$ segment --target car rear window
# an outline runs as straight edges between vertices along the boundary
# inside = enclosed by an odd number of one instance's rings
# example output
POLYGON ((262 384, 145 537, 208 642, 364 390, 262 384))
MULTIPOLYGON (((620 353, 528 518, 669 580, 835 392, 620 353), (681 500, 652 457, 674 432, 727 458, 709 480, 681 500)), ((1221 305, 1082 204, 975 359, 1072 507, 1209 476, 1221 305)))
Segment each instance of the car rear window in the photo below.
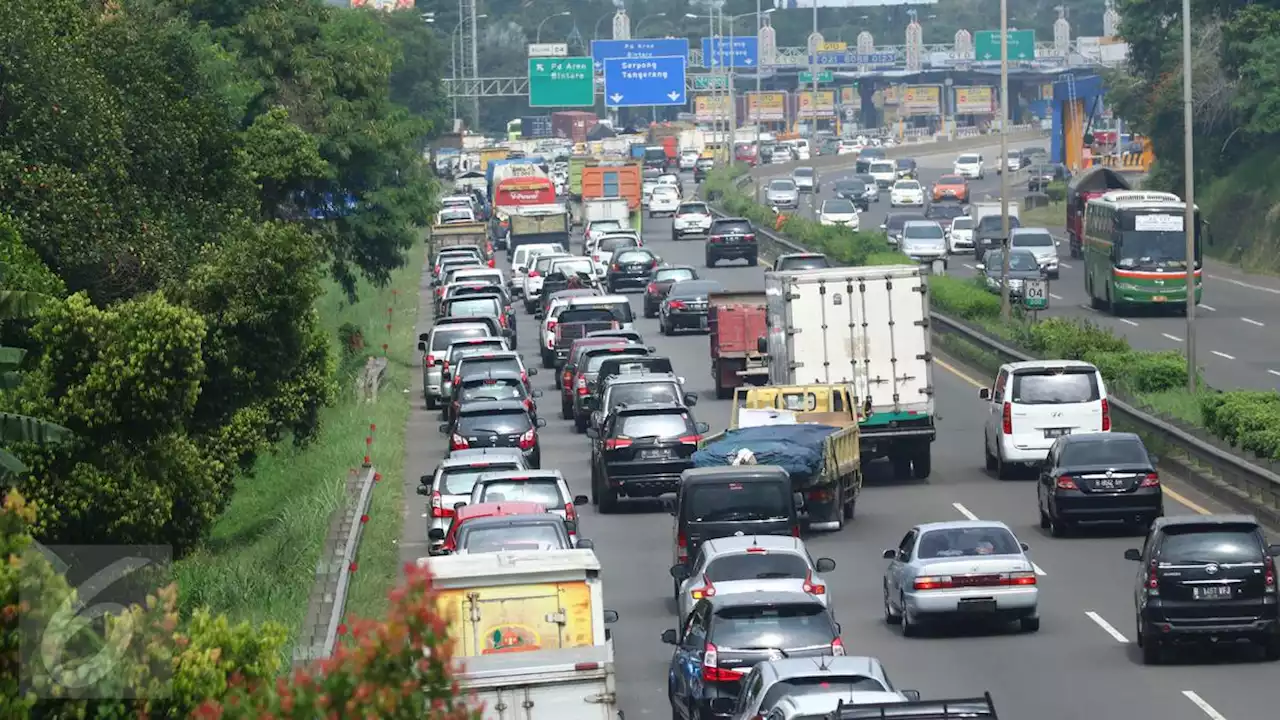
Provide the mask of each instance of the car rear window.
POLYGON ((487 328, 463 328, 438 330, 432 335, 431 351, 443 350, 453 343, 463 339, 489 337, 490 333, 487 328))
POLYGON ((1012 247, 1054 247, 1053 236, 1047 232, 1021 232, 1013 235, 1012 242, 1012 247))
POLYGON ((657 438, 664 439, 681 437, 693 433, 694 429, 691 421, 686 413, 647 413, 626 415, 621 418, 616 427, 615 433, 616 437, 641 438, 657 438))
POLYGON ((688 490, 687 509, 684 514, 689 521, 698 522, 764 520, 789 518, 793 506, 789 482, 730 482, 720 483, 699 483, 688 490))
POLYGON ((1166 528, 1159 552, 1159 561, 1167 563, 1207 563, 1258 562, 1263 560, 1264 549, 1258 537, 1257 528, 1246 524, 1223 524, 1210 526, 1199 525, 1173 526, 1166 528))
POLYGON ((487 399, 494 400, 523 399, 525 395, 525 389, 522 381, 517 378, 508 377, 502 378, 471 377, 466 378, 463 386, 459 391, 459 399, 463 402, 487 399))
POLYGON ((565 549, 565 544, 556 527, 548 523, 529 523, 506 526, 465 529, 461 532, 459 547, 469 552, 496 552, 512 550, 546 550, 565 549))
MULTIPOLYGON (((817 695, 845 695, 857 692, 884 692, 891 691, 878 679, 860 675, 851 675, 845 676, 822 673, 815 676, 795 676, 769 686, 760 705, 761 708, 772 708, 784 697, 797 697, 817 695)), ((796 720, 805 720, 831 717, 828 714, 817 716, 805 716, 796 720)))
POLYGON ((622 248, 633 247, 637 247, 638 243, 634 237, 612 237, 603 239, 600 243, 599 250, 606 252, 613 252, 622 248))
POLYGON ((472 436, 497 434, 502 435, 524 433, 533 427, 531 419, 525 412, 503 411, 499 412, 473 413, 464 414, 459 417, 456 430, 459 434, 472 436))
POLYGON ((468 377, 479 374, 485 374, 502 371, 508 371, 521 372, 520 362, 515 358, 487 358, 471 356, 471 357, 464 356, 464 360, 459 371, 459 376, 468 377))
POLYGON ((485 464, 477 463, 467 466, 446 467, 442 469, 438 489, 442 495, 470 495, 478 478, 483 474, 519 469, 514 462, 485 464))
POLYGON ((1096 370, 1089 369, 1069 370, 1020 371, 1013 374, 1013 385, 1009 401, 1021 404, 1049 404, 1093 402, 1100 400, 1100 390, 1096 370))
POLYGON ((590 273, 594 272, 594 267, 589 259, 585 258, 578 258, 580 259, 565 260, 552 263, 551 270, 554 273, 560 273, 566 275, 579 272, 584 273, 590 273))
POLYGON ((702 203, 687 203, 681 205, 678 210, 678 214, 696 214, 707 215, 709 212, 706 205, 702 203))
MULTIPOLYGON (((979 222, 978 229, 983 232, 989 232, 1002 231, 1003 227, 1003 220, 1000 214, 984 216, 979 222)), ((1009 215, 1009 227, 1012 228, 1020 227, 1020 220, 1015 216, 1009 215)))
POLYGON ((660 282, 669 281, 674 282, 695 279, 695 273, 692 269, 684 268, 674 268, 658 270, 654 278, 655 281, 660 282))
POLYGON ((525 480, 512 480, 488 481, 483 484, 480 496, 477 502, 534 502, 550 508, 562 508, 568 500, 562 496, 558 481, 553 477, 547 478, 533 478, 525 480))
POLYGON ((706 574, 713 583, 746 580, 804 578, 808 575, 809 567, 805 559, 793 553, 775 553, 757 554, 746 553, 715 558, 707 567, 706 574))
POLYGON ((678 386, 672 382, 659 382, 651 383, 636 382, 616 385, 609 391, 608 405, 612 407, 620 404, 675 403, 679 402, 681 396, 678 386))
POLYGON ((829 263, 825 257, 804 257, 800 258, 790 258, 783 261, 780 269, 785 271, 813 269, 821 269, 830 267, 829 263))
POLYGON ((649 251, 641 249, 636 250, 629 250, 618 253, 614 258, 615 262, 622 263, 653 263, 654 257, 649 251))
POLYGON ((1091 465, 1116 466, 1149 463, 1149 458, 1145 446, 1136 438, 1117 436, 1068 442, 1062 451, 1061 464, 1067 466, 1080 466, 1091 465))
POLYGON ((870 172, 875 173, 880 173, 895 172, 897 168, 893 162, 883 161, 872 162, 870 168, 870 172))
POLYGON ((746 221, 739 220, 737 221, 727 221, 714 223, 711 229, 712 234, 752 234, 752 229, 750 223, 746 221))
POLYGON ((1019 543, 1007 529, 998 526, 982 527, 965 526, 927 531, 922 536, 919 542, 918 556, 923 559, 966 557, 977 557, 995 555, 1018 555, 1022 553, 1019 543))
POLYGON ((462 344, 455 343, 449 347, 449 356, 451 364, 455 364, 462 358, 488 353, 496 351, 505 350, 505 343, 501 340, 488 341, 462 344))
POLYGON ((449 305, 447 315, 451 317, 484 316, 497 316, 501 311, 497 298, 465 298, 453 301, 449 305))
POLYGON ((608 351, 594 354, 587 359, 587 363, 583 371, 588 374, 598 374, 602 366, 607 360, 623 358, 634 358, 645 357, 641 354, 637 354, 635 350, 630 350, 625 352, 622 350, 608 351))
POLYGON ((719 646, 730 648, 803 648, 830 644, 836 636, 833 622, 823 606, 817 603, 805 604, 762 606, 726 607, 717 611, 713 619, 709 640, 719 646))

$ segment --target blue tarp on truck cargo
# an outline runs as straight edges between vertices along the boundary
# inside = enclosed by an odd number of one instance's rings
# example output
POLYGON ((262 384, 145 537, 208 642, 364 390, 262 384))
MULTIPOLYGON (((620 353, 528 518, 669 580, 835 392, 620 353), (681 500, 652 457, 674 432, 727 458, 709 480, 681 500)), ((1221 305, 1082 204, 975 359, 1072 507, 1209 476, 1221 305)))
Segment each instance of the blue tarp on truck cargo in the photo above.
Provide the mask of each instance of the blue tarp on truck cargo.
POLYGON ((820 472, 824 461, 823 453, 824 442, 828 436, 841 430, 837 427, 815 424, 796 424, 751 427, 728 430, 719 438, 694 453, 692 460, 695 467, 717 467, 731 464, 739 451, 745 448, 751 451, 758 465, 779 465, 794 477, 808 477, 820 472))

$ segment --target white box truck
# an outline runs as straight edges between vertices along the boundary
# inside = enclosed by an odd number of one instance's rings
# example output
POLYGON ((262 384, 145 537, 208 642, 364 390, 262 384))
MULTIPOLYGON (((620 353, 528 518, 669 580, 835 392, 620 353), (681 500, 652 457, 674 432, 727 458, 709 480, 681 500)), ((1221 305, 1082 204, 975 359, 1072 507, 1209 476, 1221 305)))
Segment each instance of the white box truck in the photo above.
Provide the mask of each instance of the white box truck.
POLYGON ((936 437, 933 376, 926 274, 919 266, 871 266, 765 273, 768 334, 765 339, 770 385, 848 385, 855 389, 851 401, 859 414, 863 463, 882 457, 891 460, 896 478, 927 478, 931 471, 931 444, 936 437))
POLYGON ((599 560, 591 549, 538 551, 512 551, 428 557, 417 561, 432 572, 436 609, 446 621, 458 667, 455 676, 464 692, 473 692, 484 705, 482 720, 618 720, 613 641, 605 625, 617 620, 617 612, 604 609, 599 560))

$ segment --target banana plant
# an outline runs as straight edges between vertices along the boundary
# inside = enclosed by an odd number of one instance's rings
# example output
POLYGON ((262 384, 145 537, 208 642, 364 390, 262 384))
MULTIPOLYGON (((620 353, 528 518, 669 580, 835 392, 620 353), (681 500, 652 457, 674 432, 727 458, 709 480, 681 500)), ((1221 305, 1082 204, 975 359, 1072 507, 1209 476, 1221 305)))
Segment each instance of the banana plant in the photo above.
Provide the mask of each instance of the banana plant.
MULTIPOLYGON (((48 445, 63 442, 73 437, 71 431, 60 425, 24 415, 0 412, 0 475, 26 472, 27 468, 7 447, 16 443, 29 443, 48 445)), ((0 321, 33 317, 49 298, 39 293, 0 289, 0 321)), ((27 351, 17 348, 0 346, 0 390, 16 388, 21 380, 19 370, 27 351)), ((0 264, 0 274, 4 270, 0 264)))

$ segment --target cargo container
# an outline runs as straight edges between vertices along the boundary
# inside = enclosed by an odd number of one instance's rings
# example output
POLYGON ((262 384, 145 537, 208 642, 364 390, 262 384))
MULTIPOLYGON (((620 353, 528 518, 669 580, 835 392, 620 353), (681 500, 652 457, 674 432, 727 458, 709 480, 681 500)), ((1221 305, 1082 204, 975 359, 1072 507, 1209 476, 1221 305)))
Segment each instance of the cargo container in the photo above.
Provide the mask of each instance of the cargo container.
POLYGON ((618 197, 626 199, 630 208, 635 209, 640 206, 641 196, 641 169, 633 163, 624 165, 590 165, 584 168, 582 174, 582 196, 584 200, 595 198, 618 197))
POLYGON ((587 142, 587 133, 599 123, 599 118, 593 112, 579 111, 563 111, 551 114, 552 131, 555 137, 566 138, 576 142, 587 142))
POLYGON ((711 373, 713 378, 717 397, 723 399, 731 397, 734 389, 746 383, 761 384, 767 381, 769 372, 764 355, 759 349, 759 340, 767 333, 765 292, 712 292, 708 299, 708 322, 710 342, 711 373))
POLYGON ((526 116, 521 118, 521 137, 524 139, 540 139, 553 137, 553 131, 552 122, 550 116, 526 116))
POLYGON ((486 183, 486 195, 492 202, 496 184, 506 179, 516 177, 545 177, 545 172, 534 163, 524 158, 510 158, 490 161, 485 171, 486 183))
POLYGON ((646 146, 645 143, 639 142, 630 144, 630 157, 637 160, 643 160, 645 156, 645 150, 646 146))

